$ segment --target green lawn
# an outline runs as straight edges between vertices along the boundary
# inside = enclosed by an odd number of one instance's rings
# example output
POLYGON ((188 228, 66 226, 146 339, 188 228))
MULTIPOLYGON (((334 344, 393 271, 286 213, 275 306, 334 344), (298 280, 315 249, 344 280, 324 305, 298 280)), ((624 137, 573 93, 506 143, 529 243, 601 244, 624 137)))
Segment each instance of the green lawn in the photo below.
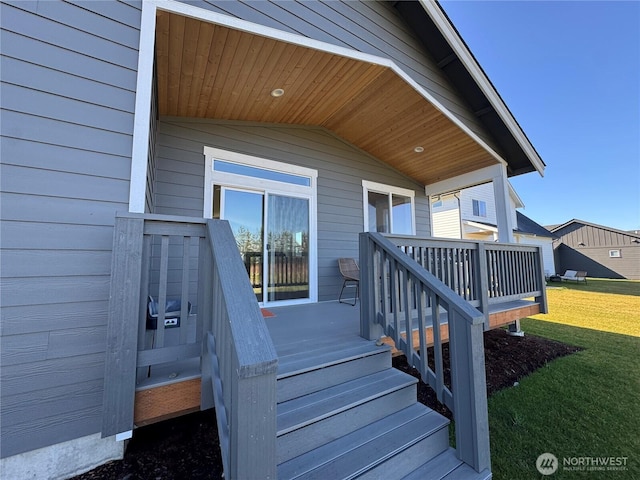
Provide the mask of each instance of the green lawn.
POLYGON ((523 320, 521 325, 526 334, 540 336, 583 347, 583 351, 555 361, 521 381, 519 385, 499 392, 489 399, 492 464, 495 479, 513 480, 534 478, 581 478, 640 479, 640 282, 596 280, 589 279, 587 284, 552 284, 548 291, 550 313, 523 320), (572 457, 626 457, 626 471, 586 471, 564 470, 564 460, 577 462, 584 461, 572 457), (559 459, 560 467, 554 475, 544 477, 536 470, 535 463, 538 456, 546 452, 552 453, 559 459))

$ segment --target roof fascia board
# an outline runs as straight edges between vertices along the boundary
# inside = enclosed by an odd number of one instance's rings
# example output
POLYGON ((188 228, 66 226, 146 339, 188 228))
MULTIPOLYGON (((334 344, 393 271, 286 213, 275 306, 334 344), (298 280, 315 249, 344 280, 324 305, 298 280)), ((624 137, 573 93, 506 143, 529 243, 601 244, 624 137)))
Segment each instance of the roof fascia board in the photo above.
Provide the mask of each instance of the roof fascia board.
POLYGON ((515 204, 515 208, 524 208, 525 206, 521 198, 516 191, 512 185, 511 182, 507 181, 508 187, 509 187, 510 195, 513 200, 515 204))
POLYGON ((424 9, 443 35, 455 53, 469 72, 498 114, 503 120, 509 130, 541 176, 544 176, 545 165, 505 104, 461 38, 452 26, 442 10, 433 0, 419 0, 424 9))
POLYGON ((584 221, 577 219, 573 219, 569 221, 554 228, 550 231, 553 233, 566 227, 573 223, 577 223, 581 224, 614 232, 619 234, 626 235, 636 238, 640 238, 640 235, 630 232, 606 226, 584 221))
POLYGON ((480 223, 468 220, 463 220, 464 224, 478 229, 483 231, 487 231, 491 232, 496 233, 498 232, 498 228, 492 225, 480 223))

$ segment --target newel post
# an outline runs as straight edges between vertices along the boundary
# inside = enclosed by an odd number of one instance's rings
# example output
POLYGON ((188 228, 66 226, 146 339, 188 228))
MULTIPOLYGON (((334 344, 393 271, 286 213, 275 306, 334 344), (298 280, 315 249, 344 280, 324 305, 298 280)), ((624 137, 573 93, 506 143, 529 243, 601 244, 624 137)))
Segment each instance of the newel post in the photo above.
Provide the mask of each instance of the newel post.
POLYGON ((484 314, 485 331, 490 329, 489 304, 489 282, 488 271, 489 273, 486 248, 484 242, 477 242, 477 263, 475 271, 478 276, 476 283, 479 289, 479 293, 478 297, 480 304, 478 309, 484 314))
MULTIPOLYGON (((451 376, 453 394, 455 427, 456 433, 456 448, 459 459, 471 466, 478 472, 490 469, 490 453, 488 415, 483 337, 483 324, 482 317, 477 317, 471 324, 462 318, 449 319, 451 376)), ((455 316, 459 315, 454 311, 455 316)))
POLYGON ((541 292, 540 296, 535 298, 536 302, 538 302, 540 306, 540 313, 548 313, 548 307, 546 287, 546 281, 544 267, 543 247, 538 245, 537 250, 537 257, 536 261, 538 265, 537 271, 533 273, 538 277, 536 281, 539 287, 540 292, 541 292))
POLYGON ((115 223, 111 270, 110 293, 107 326, 107 340, 105 356, 105 380, 103 398, 103 410, 101 434, 103 438, 113 435, 122 434, 126 437, 133 428, 136 373, 138 346, 138 329, 143 252, 143 237, 144 221, 143 217, 135 218, 117 217, 115 223))
POLYGON ((359 234, 359 257, 360 279, 359 283, 360 291, 360 335, 364 338, 370 340, 377 340, 382 334, 382 328, 375 322, 376 310, 375 298, 376 278, 376 271, 374 263, 374 245, 369 233, 364 232, 359 234))

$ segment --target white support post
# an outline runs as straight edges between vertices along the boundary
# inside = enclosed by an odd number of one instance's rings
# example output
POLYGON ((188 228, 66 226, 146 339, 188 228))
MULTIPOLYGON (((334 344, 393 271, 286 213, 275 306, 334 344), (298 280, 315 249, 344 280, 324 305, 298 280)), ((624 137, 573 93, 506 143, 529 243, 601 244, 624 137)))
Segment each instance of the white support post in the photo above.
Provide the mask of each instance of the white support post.
MULTIPOLYGON (((496 212, 496 217, 498 232, 498 241, 502 243, 515 243, 513 231, 514 227, 511 213, 510 192, 506 168, 503 164, 500 173, 492 179, 493 183, 496 212)), ((507 333, 512 336, 524 336, 524 332, 521 330, 520 321, 517 320, 508 326, 507 333)))
POLYGON ((134 120, 129 199, 129 213, 145 213, 145 203, 149 146, 149 131, 150 125, 155 36, 156 6, 149 2, 142 2, 141 28, 140 35, 134 120))
POLYGON ((501 164, 500 174, 493 177, 493 183, 496 212, 496 216, 499 242, 506 243, 514 243, 513 231, 514 227, 511 214, 509 185, 507 177, 506 167, 501 164))

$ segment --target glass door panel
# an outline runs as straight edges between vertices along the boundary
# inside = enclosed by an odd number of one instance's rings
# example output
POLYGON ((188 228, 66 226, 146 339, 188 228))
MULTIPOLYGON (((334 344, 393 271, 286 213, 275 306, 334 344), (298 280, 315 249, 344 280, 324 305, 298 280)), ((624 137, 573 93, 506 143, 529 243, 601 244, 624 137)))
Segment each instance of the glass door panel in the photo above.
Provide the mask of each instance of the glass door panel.
POLYGON ((259 302, 263 302, 263 273, 264 263, 263 259, 264 243, 263 230, 264 222, 264 193, 228 189, 224 188, 223 193, 224 200, 222 206, 224 211, 222 218, 229 221, 254 291, 259 302))
POLYGON ((392 233, 397 234, 402 234, 413 235, 413 227, 412 218, 413 220, 411 198, 394 194, 392 196, 392 216, 393 222, 392 229, 392 233))
POLYGON ((388 194, 383 194, 371 191, 368 191, 368 211, 369 231, 374 232, 387 233, 391 232, 390 226, 389 199, 388 194))
POLYGON ((266 266, 268 274, 267 297, 267 302, 309 298, 310 293, 309 278, 309 199, 272 194, 269 194, 267 201, 267 259, 266 266))

